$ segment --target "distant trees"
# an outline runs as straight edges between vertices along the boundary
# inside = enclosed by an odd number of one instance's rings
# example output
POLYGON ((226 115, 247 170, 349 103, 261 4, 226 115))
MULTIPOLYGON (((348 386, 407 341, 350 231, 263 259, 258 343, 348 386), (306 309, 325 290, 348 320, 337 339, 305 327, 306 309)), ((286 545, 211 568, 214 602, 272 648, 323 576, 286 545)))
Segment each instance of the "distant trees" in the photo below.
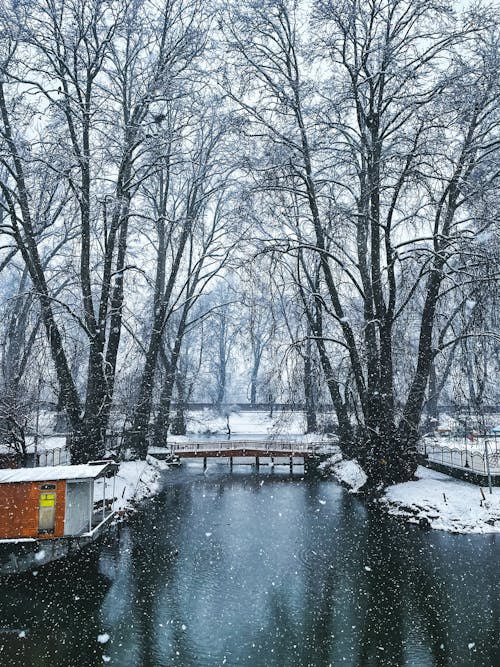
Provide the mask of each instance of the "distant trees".
MULTIPOLYGON (((164 412, 163 423, 166 418, 165 406, 170 402, 175 381, 178 376, 178 363, 185 334, 192 326, 192 313, 196 304, 213 279, 225 265, 236 240, 232 230, 233 224, 225 201, 231 201, 229 169, 219 158, 219 146, 224 141, 229 126, 216 116, 214 108, 210 108, 210 113, 202 112, 196 120, 191 118, 191 135, 188 149, 181 145, 179 156, 170 155, 166 173, 162 172, 155 207, 159 212, 155 225, 158 240, 153 302, 152 324, 134 419, 130 436, 130 445, 144 456, 148 443, 148 429, 153 404, 155 376, 163 352, 165 371, 161 395, 160 412, 164 412), (173 344, 168 354, 164 348, 166 328, 173 322, 173 344)), ((156 431, 158 438, 160 425, 157 420, 156 431)))
POLYGON ((275 309, 270 288, 269 265, 264 263, 262 259, 255 265, 249 262, 238 270, 239 278, 238 290, 241 303, 241 322, 240 335, 243 348, 248 350, 248 367, 249 383, 247 395, 250 403, 253 407, 259 402, 267 402, 265 380, 266 362, 273 347, 276 336, 276 326, 275 309))

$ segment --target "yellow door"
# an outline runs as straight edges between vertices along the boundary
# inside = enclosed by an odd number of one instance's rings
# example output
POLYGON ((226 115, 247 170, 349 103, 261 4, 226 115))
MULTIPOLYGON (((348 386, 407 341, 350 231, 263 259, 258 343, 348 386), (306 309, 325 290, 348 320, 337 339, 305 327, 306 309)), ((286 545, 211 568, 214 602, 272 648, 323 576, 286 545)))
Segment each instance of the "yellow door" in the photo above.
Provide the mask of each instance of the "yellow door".
POLYGON ((39 534, 49 534, 54 533, 55 525, 56 503, 56 492, 43 492, 40 494, 39 515, 39 534))

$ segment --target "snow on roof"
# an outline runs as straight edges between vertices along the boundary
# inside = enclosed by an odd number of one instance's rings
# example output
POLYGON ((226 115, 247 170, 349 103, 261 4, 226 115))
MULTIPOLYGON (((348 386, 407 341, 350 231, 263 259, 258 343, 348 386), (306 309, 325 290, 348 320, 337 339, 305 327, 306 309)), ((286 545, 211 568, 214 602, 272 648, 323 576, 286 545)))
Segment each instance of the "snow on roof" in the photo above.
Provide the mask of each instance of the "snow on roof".
POLYGON ((46 482, 60 480, 73 480, 94 479, 101 476, 111 464, 110 462, 95 464, 87 464, 60 466, 31 468, 5 469, 0 470, 0 484, 6 483, 23 482, 46 482))

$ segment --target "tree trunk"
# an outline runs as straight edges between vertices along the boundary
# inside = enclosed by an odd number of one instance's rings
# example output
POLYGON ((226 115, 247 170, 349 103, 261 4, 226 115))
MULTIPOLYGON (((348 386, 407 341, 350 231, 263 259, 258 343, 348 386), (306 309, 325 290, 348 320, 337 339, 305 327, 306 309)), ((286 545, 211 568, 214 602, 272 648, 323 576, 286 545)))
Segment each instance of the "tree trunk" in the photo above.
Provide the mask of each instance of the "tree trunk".
POLYGON ((315 382, 312 363, 312 347, 310 337, 308 337, 306 344, 306 349, 304 357, 304 389, 306 420, 306 433, 317 432, 317 419, 315 401, 315 382))
POLYGON ((176 414, 171 426, 172 434, 177 436, 186 435, 187 428, 185 415, 186 401, 186 394, 185 379, 181 373, 177 373, 176 381, 177 393, 176 414))
MULTIPOLYGON (((158 357, 161 348, 163 335, 167 319, 168 308, 180 267, 185 248, 192 229, 193 220, 189 211, 184 222, 167 283, 162 294, 158 294, 155 303, 153 319, 153 325, 143 371, 137 404, 131 431, 128 437, 128 444, 139 458, 145 458, 147 453, 149 436, 149 422, 151 417, 153 394, 158 357)), ((163 285, 165 277, 162 273, 164 269, 164 258, 160 257, 156 281, 156 285, 163 285)))
POLYGON ((254 359, 252 368, 250 388, 250 402, 252 406, 255 406, 257 402, 257 393, 258 377, 260 366, 262 354, 260 350, 254 353, 254 359))

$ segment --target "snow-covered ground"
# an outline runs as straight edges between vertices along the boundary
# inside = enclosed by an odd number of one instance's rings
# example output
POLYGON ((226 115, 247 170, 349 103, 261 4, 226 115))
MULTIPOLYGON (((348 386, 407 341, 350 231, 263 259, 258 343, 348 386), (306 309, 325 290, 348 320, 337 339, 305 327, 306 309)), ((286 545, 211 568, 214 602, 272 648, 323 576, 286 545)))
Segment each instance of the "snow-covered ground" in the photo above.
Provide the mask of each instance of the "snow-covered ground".
POLYGON ((490 413, 483 415, 460 414, 455 417, 445 413, 440 413, 438 421, 438 430, 444 431, 446 429, 453 434, 463 433, 464 429, 468 431, 478 429, 482 432, 491 432, 496 429, 500 435, 500 414, 490 413))
MULTIPOLYGON (((124 512, 134 509, 140 502, 157 494, 160 487, 160 479, 161 471, 169 467, 165 464, 149 456, 146 461, 121 462, 115 480, 115 511, 124 512)), ((112 497, 113 478, 96 480, 94 487, 94 497, 98 500, 102 495, 102 483, 106 482, 106 497, 112 497)))
MULTIPOLYGON (((424 521, 432 528, 457 533, 500 533, 500 488, 494 487, 490 495, 488 488, 482 489, 477 485, 456 479, 419 465, 416 475, 418 479, 388 487, 379 502, 391 515, 403 518, 409 522, 418 524, 424 521)), ((367 478, 360 465, 354 460, 343 460, 340 452, 331 457, 321 465, 322 470, 335 478, 352 493, 357 493, 365 483, 367 478)))
POLYGON ((320 465, 320 469, 326 474, 330 474, 338 481, 349 490, 350 493, 358 493, 367 481, 367 476, 359 464, 356 460, 344 460, 338 447, 338 451, 320 465))
POLYGON ((417 523, 426 518, 432 528, 451 532, 468 533, 491 533, 500 532, 500 488, 495 487, 491 495, 487 489, 483 489, 484 498, 478 485, 455 479, 435 471, 419 466, 417 473, 418 480, 395 485, 388 488, 381 502, 392 515, 403 517, 411 522, 417 523))
MULTIPOLYGON (((294 412, 287 410, 277 410, 271 418, 268 411, 249 411, 243 410, 239 412, 230 412, 229 417, 229 427, 231 431, 231 437, 248 436, 260 436, 268 438, 284 438, 292 436, 302 441, 317 442, 322 439, 331 440, 331 436, 316 433, 306 434, 306 418, 304 412, 294 412)), ((188 413, 187 425, 188 437, 194 435, 227 435, 227 417, 219 415, 212 410, 207 409, 188 413)), ((171 440, 179 440, 178 436, 171 436, 171 440)))
POLYGON ((229 420, 231 435, 246 435, 250 434, 259 435, 284 434, 291 435, 304 434, 306 428, 304 412, 275 412, 271 418, 268 411, 243 411, 230 413, 228 418, 219 415, 208 409, 202 411, 190 412, 188 416, 187 427, 189 434, 227 434, 227 424, 229 420))
MULTIPOLYGON (((66 435, 40 435, 37 445, 39 452, 48 450, 57 449, 62 449, 66 447, 66 435)), ((26 439, 27 452, 32 453, 34 450, 34 440, 33 436, 27 436, 26 439)))
POLYGON ((356 493, 364 486, 367 480, 367 476, 359 464, 354 460, 342 460, 334 466, 332 471, 335 477, 349 488, 351 493, 356 493))

